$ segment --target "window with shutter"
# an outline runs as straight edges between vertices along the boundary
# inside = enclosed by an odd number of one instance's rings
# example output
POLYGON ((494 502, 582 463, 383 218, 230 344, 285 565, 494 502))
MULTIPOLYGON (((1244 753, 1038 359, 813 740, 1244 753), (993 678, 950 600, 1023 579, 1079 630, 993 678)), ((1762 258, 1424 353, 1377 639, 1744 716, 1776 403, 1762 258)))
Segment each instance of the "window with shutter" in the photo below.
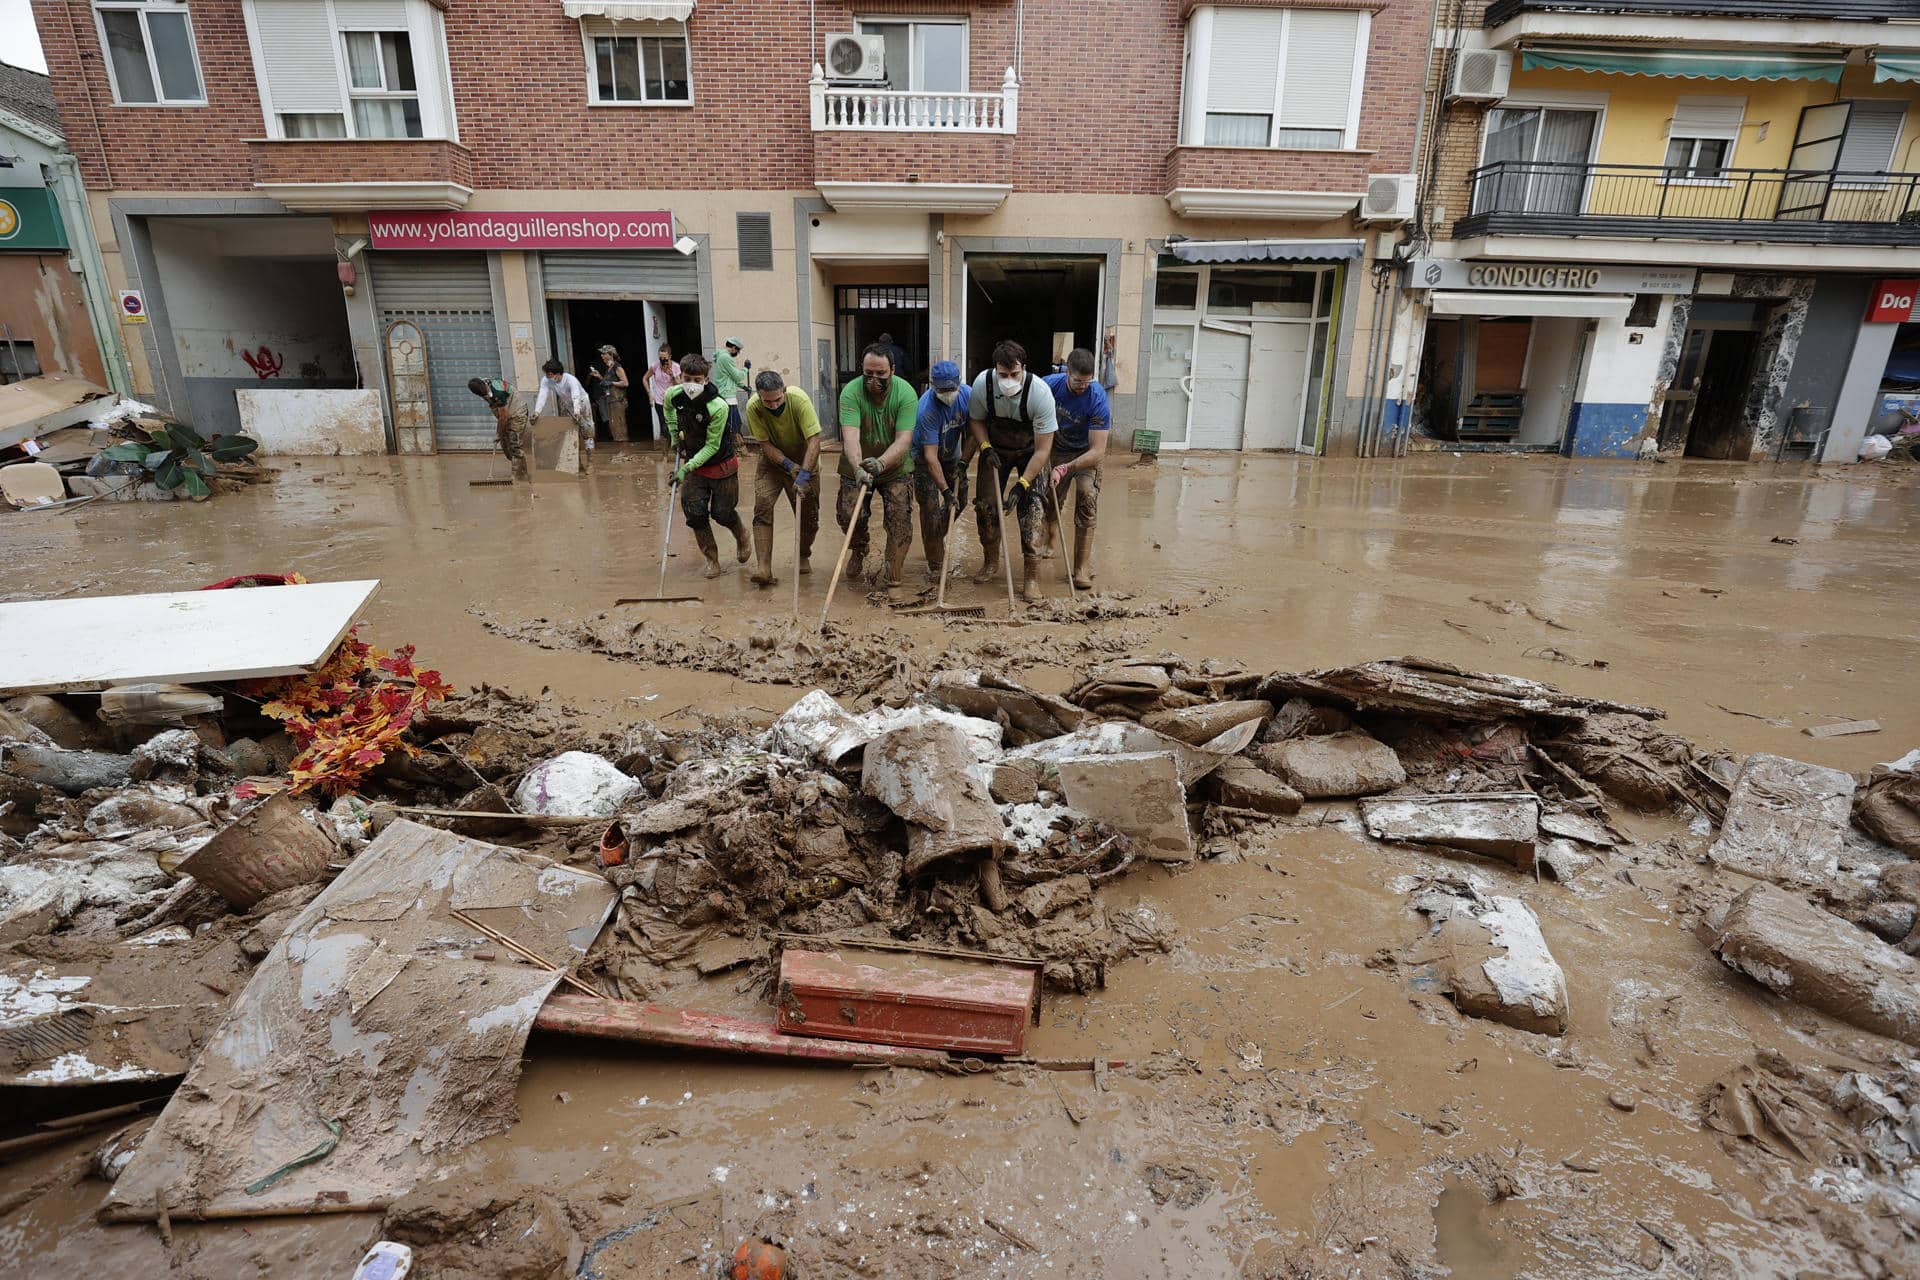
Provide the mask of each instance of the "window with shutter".
POLYGON ((1746 98, 1737 96, 1683 95, 1678 98, 1669 127, 1668 144, 1664 162, 1666 181, 1723 181, 1726 167, 1731 163, 1744 117, 1746 98))
POLYGON ((95 21, 116 103, 124 105, 205 105, 205 100, 187 5, 176 0, 104 0, 94 6, 95 21))
POLYGON ((1853 100, 1836 166, 1841 173, 1857 178, 1884 173, 1892 168, 1897 145, 1904 123, 1906 107, 1903 102, 1888 100, 1853 100))
POLYGON ((426 0, 247 0, 243 6, 270 136, 289 138, 409 138, 454 136, 441 14, 426 0))
POLYGON ((1370 17, 1362 11, 1206 6, 1196 8, 1189 27, 1187 102, 1182 136, 1187 145, 1265 147, 1295 149, 1338 149, 1355 145, 1361 84, 1370 17))

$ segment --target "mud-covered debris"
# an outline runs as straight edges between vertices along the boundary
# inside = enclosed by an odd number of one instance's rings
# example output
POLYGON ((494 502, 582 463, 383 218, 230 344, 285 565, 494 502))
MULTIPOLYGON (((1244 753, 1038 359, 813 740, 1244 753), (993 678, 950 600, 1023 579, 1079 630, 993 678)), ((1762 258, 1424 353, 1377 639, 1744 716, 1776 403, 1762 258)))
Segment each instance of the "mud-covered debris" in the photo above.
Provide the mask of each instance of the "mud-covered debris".
POLYGON ((1165 862, 1188 862, 1195 857, 1193 836, 1188 819, 1185 794, 1175 756, 1166 752, 1136 752, 1066 758, 1057 766, 1067 802, 1074 810, 1124 833, 1142 858, 1165 862))
POLYGON ((533 767, 522 779, 514 793, 515 802, 521 812, 546 815, 597 817, 611 816, 640 790, 642 784, 602 757, 585 752, 571 750, 533 767))
POLYGON ((1087 712, 1062 697, 1040 693, 1013 679, 992 670, 941 670, 927 683, 927 698, 961 713, 1003 724, 1016 743, 1053 738, 1070 732, 1089 719, 1087 712))
POLYGON ((1920 1063, 1896 1060, 1881 1072, 1800 1068, 1775 1052, 1761 1052, 1752 1064, 1742 1064, 1710 1085, 1702 1100, 1702 1120, 1715 1131, 1746 1141, 1778 1157, 1795 1159, 1834 1170, 1854 1168, 1885 1176, 1909 1175, 1920 1161, 1920 1063))
POLYGON ((132 780, 133 759, 129 756, 89 750, 67 750, 63 748, 25 744, 0 747, 0 768, 18 778, 74 796, 99 788, 127 786, 132 780))
POLYGON ((1248 699, 1208 703, 1181 709, 1155 711, 1140 718, 1143 725, 1194 746, 1202 745, 1248 720, 1263 726, 1274 712, 1273 704, 1260 700, 1248 699))
POLYGON ((1255 734, 1253 722, 1244 722, 1197 748, 1135 723, 1124 721, 1106 721, 1084 725, 1071 733, 1019 747, 1008 753, 1008 759, 1034 761, 1056 768, 1061 761, 1074 758, 1125 753, 1164 752, 1174 755, 1182 787, 1193 787, 1232 756, 1244 750, 1255 734))
POLYGON ((1559 728, 1549 737, 1536 731, 1530 740, 1545 756, 1613 798, 1641 812, 1663 812, 1678 804, 1687 804, 1706 812, 1718 812, 1725 800, 1707 780, 1714 775, 1695 770, 1692 744, 1657 727, 1638 714, 1607 712, 1559 728))
POLYGON ((1435 922, 1434 932, 1419 949, 1420 957, 1438 962, 1455 1004, 1463 1013, 1502 1022, 1520 1029, 1557 1036, 1567 1032, 1569 1014, 1565 976, 1549 949, 1533 910, 1517 898, 1484 894, 1469 880, 1461 891, 1429 890, 1416 895, 1412 905, 1435 922))
POLYGON ((339 851, 331 835, 320 829, 290 792, 280 792, 236 819, 179 864, 179 870, 213 889, 235 907, 244 910, 277 891, 318 880, 339 851))
POLYGON ((1262 743, 1276 743, 1299 737, 1337 733, 1352 727, 1353 723, 1347 713, 1335 707, 1318 705, 1303 697, 1288 698, 1278 709, 1259 734, 1258 741, 1262 743))
POLYGON ((1257 697, 1278 703, 1297 696, 1350 711, 1393 711, 1464 721, 1522 718, 1575 722, 1597 712, 1621 713, 1652 720, 1665 717, 1661 710, 1572 695, 1543 683, 1509 675, 1475 672, 1430 659, 1407 657, 1302 673, 1276 673, 1259 682, 1257 697))
POLYGON ((1284 781, 1244 757, 1236 756, 1225 760, 1207 781, 1213 800, 1222 805, 1276 815, 1290 815, 1298 812, 1304 803, 1302 795, 1284 781))
POLYGON ((59 856, 28 858, 0 866, 0 943, 19 941, 74 926, 78 918, 97 909, 105 914, 96 928, 88 931, 112 936, 112 922, 124 913, 137 912, 142 904, 156 902, 173 883, 151 854, 127 849, 109 842, 86 842, 62 847, 59 856))
POLYGON ((1376 794, 1405 784, 1408 776, 1394 750, 1358 729, 1333 734, 1295 739, 1253 749, 1254 761, 1285 781, 1306 798, 1340 798, 1376 794))
POLYGON ((1715 928, 1711 949, 1722 961, 1776 993, 1846 1023, 1920 1046, 1920 962, 1855 926, 1772 884, 1756 884, 1734 899, 1715 928))
POLYGON ((1920 906, 1908 901, 1890 900, 1872 904, 1861 910, 1854 921, 1865 929, 1891 944, 1900 945, 1914 932, 1916 920, 1920 918, 1920 906))
POLYGON ((1869 834, 1914 858, 1920 858, 1920 748, 1898 760, 1875 766, 1854 797, 1852 815, 1854 823, 1869 834))
POLYGON ((865 748, 861 787, 867 795, 883 803, 908 825, 903 875, 912 878, 939 861, 965 853, 994 848, 1005 836, 1002 821, 984 782, 974 770, 966 735, 957 726, 938 720, 922 720, 883 732, 865 748))
POLYGON ((1398 796, 1369 798, 1360 802, 1360 814, 1370 836, 1381 840, 1447 847, 1494 857, 1528 871, 1533 868, 1539 831, 1539 801, 1532 793, 1523 792, 1398 796))
POLYGON ((1742 873, 1786 885, 1809 886, 1826 883, 1838 873, 1841 848, 1855 789, 1855 779, 1845 772, 1759 752, 1749 758, 1735 782, 1718 837, 1708 851, 1715 862, 1742 873))

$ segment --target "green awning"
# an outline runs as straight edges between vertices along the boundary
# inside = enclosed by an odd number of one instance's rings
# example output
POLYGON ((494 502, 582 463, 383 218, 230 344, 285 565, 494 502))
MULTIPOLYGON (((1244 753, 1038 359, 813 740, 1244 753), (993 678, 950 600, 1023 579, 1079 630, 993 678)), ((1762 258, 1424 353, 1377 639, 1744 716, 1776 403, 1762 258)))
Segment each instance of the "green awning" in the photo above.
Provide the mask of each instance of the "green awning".
POLYGON ((1523 51, 1523 70, 1552 69, 1648 76, 1745 80, 1815 80, 1839 83, 1845 63, 1844 55, 1774 53, 1739 50, 1680 49, 1634 50, 1613 47, 1564 45, 1529 47, 1523 51))
POLYGON ((1874 82, 1879 83, 1894 81, 1914 82, 1920 80, 1920 55, 1883 53, 1875 55, 1874 82))

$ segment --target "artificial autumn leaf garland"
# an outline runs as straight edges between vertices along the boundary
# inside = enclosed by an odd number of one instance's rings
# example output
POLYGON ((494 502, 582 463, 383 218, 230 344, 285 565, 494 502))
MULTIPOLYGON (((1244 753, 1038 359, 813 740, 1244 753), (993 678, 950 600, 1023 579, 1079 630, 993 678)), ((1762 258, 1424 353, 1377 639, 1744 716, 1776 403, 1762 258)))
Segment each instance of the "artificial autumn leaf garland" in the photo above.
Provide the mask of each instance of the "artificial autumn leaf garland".
POLYGON ((322 666, 308 675, 248 681, 240 687, 249 696, 263 698, 262 713, 283 723, 299 751, 290 764, 291 792, 297 794, 316 788, 335 796, 352 790, 390 754, 415 755, 418 749, 404 738, 405 731, 422 709, 454 692, 436 670, 415 670, 413 645, 404 645, 389 655, 359 639, 355 626, 322 666))

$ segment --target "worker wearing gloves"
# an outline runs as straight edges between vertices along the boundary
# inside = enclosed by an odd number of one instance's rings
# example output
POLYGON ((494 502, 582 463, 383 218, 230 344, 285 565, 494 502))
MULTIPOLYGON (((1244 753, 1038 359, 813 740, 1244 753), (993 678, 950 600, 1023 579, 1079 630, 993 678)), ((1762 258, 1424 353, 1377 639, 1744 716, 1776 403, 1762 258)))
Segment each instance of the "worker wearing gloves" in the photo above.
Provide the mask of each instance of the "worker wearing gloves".
POLYGON ((822 432, 814 405, 806 392, 787 386, 779 372, 764 370, 755 378, 755 391, 745 415, 748 434, 759 447, 760 456, 755 475, 752 527, 757 569, 750 581, 765 588, 777 584, 772 571, 775 508, 783 493, 796 507, 799 524, 798 573, 810 573, 810 555, 819 524, 819 487, 815 479, 822 432))
POLYGON ((1065 370, 1044 379, 1054 397, 1057 425, 1050 462, 1051 508, 1047 513, 1048 528, 1044 537, 1051 540, 1055 515, 1062 515, 1069 496, 1074 498, 1073 586, 1080 589, 1091 589, 1093 549, 1102 463, 1108 443, 1111 423, 1110 403, 1105 389, 1096 379, 1093 353, 1078 347, 1069 353, 1065 370))
POLYGON ((1004 500, 1005 512, 1017 515, 1023 554, 1023 597, 1032 603, 1043 598, 1038 584, 1043 527, 1039 486, 1047 470, 1057 423, 1053 395, 1046 382, 1026 369, 1026 352, 1019 342, 1004 339, 993 347, 993 368, 983 371, 973 384, 969 405, 972 430, 981 457, 977 479, 976 517, 984 555, 981 582, 996 576, 1001 555, 1000 521, 991 504, 1004 500))
POLYGON ((510 462, 511 473, 515 479, 528 479, 528 473, 525 448, 531 420, 525 411, 514 409, 515 394, 511 384, 502 378, 484 379, 476 377, 469 380, 468 389, 486 402, 496 421, 496 440, 503 454, 510 462))
POLYGON ((946 553, 945 536, 954 513, 966 506, 967 468, 975 448, 967 422, 971 391, 962 382, 958 364, 948 359, 934 363, 930 376, 931 388, 919 399, 912 441, 917 458, 915 477, 920 513, 921 537, 930 574, 937 580, 946 553))
POLYGON ((723 573, 711 525, 716 522, 730 530, 735 540, 738 563, 745 563, 749 557, 747 534, 737 514, 739 460, 734 435, 729 429, 726 403, 708 380, 709 362, 695 351, 680 362, 682 382, 667 392, 663 404, 663 414, 673 456, 678 460, 673 478, 680 488, 682 510, 706 561, 704 576, 711 579, 723 573))
POLYGON ((580 441, 580 473, 588 472, 591 453, 595 442, 595 429, 590 398, 579 380, 556 359, 549 359, 542 366, 543 376, 536 394, 532 412, 535 420, 548 414, 571 417, 580 441))
POLYGON ((888 348, 876 343, 864 349, 861 378, 846 385, 838 401, 843 450, 836 502, 837 523, 844 532, 850 528, 850 573, 863 573, 868 537, 864 489, 871 484, 883 504, 886 536, 886 568, 879 585, 897 587, 910 546, 913 460, 911 444, 918 402, 910 384, 896 374, 888 348))

